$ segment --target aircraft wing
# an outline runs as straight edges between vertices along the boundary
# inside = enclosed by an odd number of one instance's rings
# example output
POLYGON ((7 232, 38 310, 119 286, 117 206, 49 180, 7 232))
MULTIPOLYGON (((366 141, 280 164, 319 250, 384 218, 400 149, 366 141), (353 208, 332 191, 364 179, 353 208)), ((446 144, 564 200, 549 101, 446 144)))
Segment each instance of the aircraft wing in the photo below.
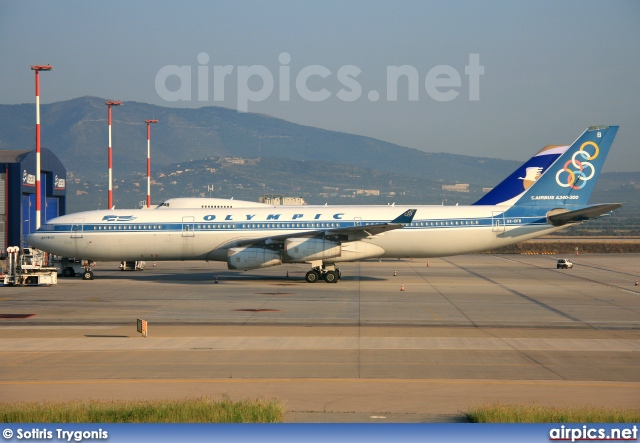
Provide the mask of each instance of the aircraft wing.
POLYGON ((577 210, 569 211, 561 209, 556 209, 551 211, 547 214, 547 218, 552 225, 557 226, 562 226, 571 223, 575 223, 585 221, 591 219, 596 218, 621 207, 623 205, 619 203, 614 203, 610 204, 600 204, 577 210))
POLYGON ((402 228, 404 224, 411 223, 417 210, 415 209, 410 209, 394 219, 388 222, 364 224, 350 227, 330 228, 317 229, 293 233, 265 237, 234 241, 225 247, 238 247, 256 245, 270 245, 284 242, 287 238, 313 238, 332 237, 342 241, 353 241, 377 235, 389 231, 402 228))

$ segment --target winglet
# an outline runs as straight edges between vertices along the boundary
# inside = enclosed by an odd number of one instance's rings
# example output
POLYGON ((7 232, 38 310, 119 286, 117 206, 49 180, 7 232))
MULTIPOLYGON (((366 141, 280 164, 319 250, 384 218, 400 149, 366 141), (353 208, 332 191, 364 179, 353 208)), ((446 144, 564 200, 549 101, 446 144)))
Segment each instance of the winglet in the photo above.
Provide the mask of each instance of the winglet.
POLYGON ((391 223, 399 223, 397 224, 411 223, 416 213, 417 209, 410 209, 405 212, 390 222, 391 223))

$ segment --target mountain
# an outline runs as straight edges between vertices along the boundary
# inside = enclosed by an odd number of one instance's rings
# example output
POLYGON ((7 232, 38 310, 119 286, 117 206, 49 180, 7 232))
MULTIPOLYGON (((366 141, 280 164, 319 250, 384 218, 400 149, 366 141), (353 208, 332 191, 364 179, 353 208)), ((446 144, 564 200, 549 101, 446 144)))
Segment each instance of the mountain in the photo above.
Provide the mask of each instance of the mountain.
MULTIPOLYGON (((487 175, 500 177, 517 166, 519 162, 441 153, 427 153, 370 138, 300 125, 263 115, 239 112, 225 108, 207 107, 196 109, 170 108, 135 102, 124 102, 123 106, 112 107, 113 123, 112 127, 114 178, 137 171, 146 172, 147 137, 145 119, 158 119, 160 123, 152 125, 152 162, 155 166, 214 157, 275 158, 348 164, 366 168, 416 177, 428 177, 436 181, 483 184, 487 175)), ((107 111, 104 98, 83 97, 75 99, 41 106, 42 145, 55 153, 70 172, 82 172, 90 176, 106 173, 108 138, 107 111)), ((33 149, 34 140, 35 108, 33 104, 0 105, 0 149, 33 149)))

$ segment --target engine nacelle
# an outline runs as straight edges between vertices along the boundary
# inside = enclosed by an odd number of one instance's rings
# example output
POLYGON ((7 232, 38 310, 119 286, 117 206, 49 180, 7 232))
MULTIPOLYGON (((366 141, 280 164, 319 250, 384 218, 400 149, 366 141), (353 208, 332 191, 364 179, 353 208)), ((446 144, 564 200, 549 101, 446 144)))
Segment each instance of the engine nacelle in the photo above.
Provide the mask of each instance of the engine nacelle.
POLYGON ((340 256, 342 252, 341 244, 336 242, 323 239, 311 238, 290 238, 285 240, 285 250, 288 256, 296 260, 306 261, 327 259, 340 256))
POLYGON ((248 247, 244 248, 231 248, 228 252, 227 259, 228 269, 237 270, 237 269, 244 270, 254 269, 280 265, 282 264, 282 259, 281 252, 269 249, 248 247))
POLYGON ((361 260, 383 256, 385 254, 385 250, 381 247, 364 241, 345 242, 342 246, 342 253, 339 261, 348 261, 361 260))

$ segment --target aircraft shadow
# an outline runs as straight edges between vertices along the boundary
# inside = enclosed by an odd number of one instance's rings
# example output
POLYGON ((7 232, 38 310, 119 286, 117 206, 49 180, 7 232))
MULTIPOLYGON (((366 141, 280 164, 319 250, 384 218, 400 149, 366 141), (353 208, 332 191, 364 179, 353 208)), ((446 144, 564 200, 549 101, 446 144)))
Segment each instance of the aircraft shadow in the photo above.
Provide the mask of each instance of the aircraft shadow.
MULTIPOLYGON (((100 275, 100 272, 95 273, 95 281, 106 280, 110 281, 129 280, 144 282, 168 282, 182 284, 216 284, 216 279, 220 284, 227 281, 256 283, 263 282, 266 284, 308 284, 305 280, 304 276, 297 275, 288 277, 282 276, 269 276, 258 274, 226 272, 217 272, 178 274, 167 274, 145 273, 145 271, 133 271, 115 275, 114 274, 100 275)), ((387 279, 370 276, 357 276, 343 275, 341 280, 345 282, 354 281, 383 281, 387 279)), ((317 283, 325 283, 322 280, 317 283)))

